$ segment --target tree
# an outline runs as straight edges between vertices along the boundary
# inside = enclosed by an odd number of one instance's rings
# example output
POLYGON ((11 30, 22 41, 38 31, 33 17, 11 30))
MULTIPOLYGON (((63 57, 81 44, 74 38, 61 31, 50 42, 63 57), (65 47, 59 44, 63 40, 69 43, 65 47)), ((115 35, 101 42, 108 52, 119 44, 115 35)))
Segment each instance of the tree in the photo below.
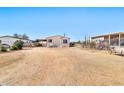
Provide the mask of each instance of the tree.
POLYGON ((76 42, 79 44, 81 44, 81 41, 79 40, 76 42))
POLYGON ((29 39, 29 37, 25 34, 23 34, 22 38, 25 39, 29 39))
POLYGON ((23 34, 23 35, 17 34, 12 35, 16 38, 28 39, 30 38, 25 34, 23 34))
POLYGON ((17 34, 12 35, 16 38, 18 38, 20 36, 17 34))

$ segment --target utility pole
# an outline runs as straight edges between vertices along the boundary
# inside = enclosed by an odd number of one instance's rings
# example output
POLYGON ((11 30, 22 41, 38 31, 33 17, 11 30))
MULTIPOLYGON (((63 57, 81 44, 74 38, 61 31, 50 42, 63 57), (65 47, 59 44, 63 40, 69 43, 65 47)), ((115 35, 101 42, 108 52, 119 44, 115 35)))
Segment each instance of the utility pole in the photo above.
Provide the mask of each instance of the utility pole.
POLYGON ((90 35, 88 37, 88 43, 90 43, 91 42, 90 35))
POLYGON ((85 47, 87 44, 87 36, 85 34, 85 47))
POLYGON ((66 36, 65 32, 64 34, 64 38, 66 36))

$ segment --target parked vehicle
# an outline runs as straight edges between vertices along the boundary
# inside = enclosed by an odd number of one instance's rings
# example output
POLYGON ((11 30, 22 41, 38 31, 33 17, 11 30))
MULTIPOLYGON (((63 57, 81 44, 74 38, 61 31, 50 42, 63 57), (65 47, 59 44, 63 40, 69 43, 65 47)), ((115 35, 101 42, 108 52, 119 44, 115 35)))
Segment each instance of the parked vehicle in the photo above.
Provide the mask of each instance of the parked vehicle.
POLYGON ((7 44, 2 44, 2 46, 6 48, 10 48, 11 47, 7 44))

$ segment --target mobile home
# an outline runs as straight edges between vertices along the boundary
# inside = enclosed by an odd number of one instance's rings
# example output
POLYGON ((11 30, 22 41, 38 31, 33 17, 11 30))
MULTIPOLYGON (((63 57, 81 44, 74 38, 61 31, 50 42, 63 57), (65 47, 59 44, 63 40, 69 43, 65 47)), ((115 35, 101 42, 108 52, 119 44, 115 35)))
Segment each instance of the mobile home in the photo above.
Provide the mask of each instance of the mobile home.
POLYGON ((57 35, 55 36, 51 36, 46 38, 47 43, 47 47, 69 47, 70 42, 70 38, 68 37, 57 35))
POLYGON ((15 41, 20 40, 24 42, 24 45, 26 45, 26 44, 31 42, 31 40, 28 40, 20 38, 16 38, 12 36, 1 36, 0 38, 0 42, 2 45, 6 45, 10 47, 14 44, 15 41))

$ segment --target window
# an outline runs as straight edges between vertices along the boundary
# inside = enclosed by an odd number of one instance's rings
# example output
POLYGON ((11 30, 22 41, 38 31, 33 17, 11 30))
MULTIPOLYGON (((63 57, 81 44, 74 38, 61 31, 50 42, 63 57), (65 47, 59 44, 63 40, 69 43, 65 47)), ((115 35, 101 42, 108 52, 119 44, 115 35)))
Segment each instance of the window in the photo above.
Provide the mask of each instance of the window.
POLYGON ((48 42, 52 42, 52 39, 49 39, 48 42))
POLYGON ((69 42, 65 39, 64 38, 63 43, 67 44, 69 42))

